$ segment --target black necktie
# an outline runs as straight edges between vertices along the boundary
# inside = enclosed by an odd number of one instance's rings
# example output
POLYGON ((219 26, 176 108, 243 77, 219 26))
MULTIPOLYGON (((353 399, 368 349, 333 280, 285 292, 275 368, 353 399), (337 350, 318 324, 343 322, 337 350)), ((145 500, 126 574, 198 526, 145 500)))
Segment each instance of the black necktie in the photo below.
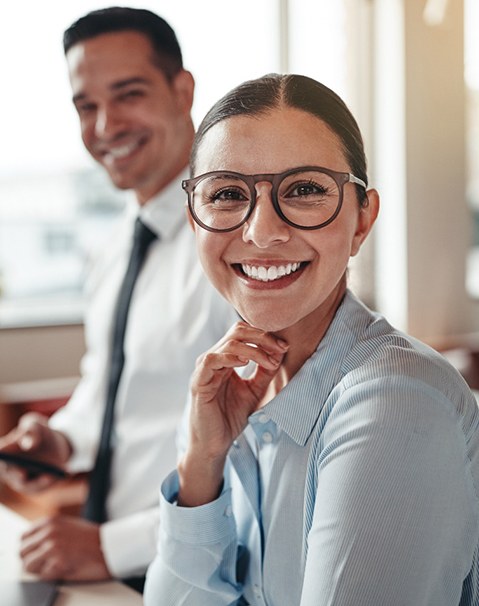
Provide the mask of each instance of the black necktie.
POLYGON ((120 289, 114 316, 112 340, 111 362, 107 392, 107 396, 99 445, 96 460, 89 479, 89 491, 82 515, 88 520, 99 523, 106 521, 106 500, 109 488, 110 468, 112 453, 111 437, 113 425, 116 395, 124 363, 124 337, 126 328, 129 306, 135 283, 146 255, 148 248, 157 236, 137 218, 135 226, 133 245, 127 270, 120 289))

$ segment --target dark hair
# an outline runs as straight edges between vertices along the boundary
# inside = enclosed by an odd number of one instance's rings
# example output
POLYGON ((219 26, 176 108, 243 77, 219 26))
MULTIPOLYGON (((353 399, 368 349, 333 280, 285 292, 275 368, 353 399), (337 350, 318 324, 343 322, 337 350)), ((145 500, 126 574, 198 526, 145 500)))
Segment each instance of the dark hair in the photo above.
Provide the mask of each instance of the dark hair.
POLYGON ((65 54, 76 44, 103 34, 125 31, 139 32, 148 39, 154 52, 153 62, 164 74, 169 81, 183 68, 182 53, 175 32, 165 20, 149 10, 124 7, 111 7, 93 11, 80 18, 65 30, 63 37, 63 46, 65 54))
MULTIPOLYGON (((357 122, 342 99, 328 87, 313 79, 305 76, 292 74, 288 75, 269 74, 260 78, 245 82, 229 92, 213 105, 198 128, 192 150, 190 164, 193 176, 198 147, 207 131, 222 120, 239 115, 259 116, 282 105, 302 110, 324 121, 341 140, 344 153, 353 173, 367 184, 367 165, 362 137, 357 122)), ((364 204, 367 200, 363 187, 356 186, 360 203, 364 204)))

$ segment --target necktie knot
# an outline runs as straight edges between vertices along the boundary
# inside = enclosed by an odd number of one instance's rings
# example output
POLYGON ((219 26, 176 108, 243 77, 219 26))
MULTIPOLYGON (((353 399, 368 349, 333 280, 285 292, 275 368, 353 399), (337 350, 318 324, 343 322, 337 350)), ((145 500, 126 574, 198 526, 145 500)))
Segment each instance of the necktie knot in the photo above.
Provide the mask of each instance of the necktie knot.
POLYGON ((152 231, 149 227, 142 222, 140 218, 137 218, 135 222, 133 242, 134 242, 134 247, 137 247, 141 250, 146 251, 151 243, 158 237, 156 233, 152 231))

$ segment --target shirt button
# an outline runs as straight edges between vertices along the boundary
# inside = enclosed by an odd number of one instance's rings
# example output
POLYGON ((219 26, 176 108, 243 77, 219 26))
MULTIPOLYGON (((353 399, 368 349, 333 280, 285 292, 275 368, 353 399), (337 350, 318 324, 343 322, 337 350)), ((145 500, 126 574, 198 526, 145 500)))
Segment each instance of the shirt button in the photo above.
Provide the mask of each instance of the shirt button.
POLYGON ((269 419, 268 418, 266 414, 263 413, 259 415, 258 420, 259 422, 263 424, 267 423, 269 419))
POLYGON ((239 448, 240 446, 238 441, 236 440, 233 441, 233 445, 235 448, 239 448))
POLYGON ((255 584, 253 587, 256 600, 258 600, 259 603, 262 603, 262 596, 261 589, 259 585, 255 584))
POLYGON ((224 515, 227 517, 231 517, 232 515, 232 509, 231 505, 229 505, 225 508, 224 513, 224 515))
POLYGON ((273 441, 273 437, 271 433, 266 431, 262 434, 262 438, 263 442, 267 443, 271 443, 273 441))

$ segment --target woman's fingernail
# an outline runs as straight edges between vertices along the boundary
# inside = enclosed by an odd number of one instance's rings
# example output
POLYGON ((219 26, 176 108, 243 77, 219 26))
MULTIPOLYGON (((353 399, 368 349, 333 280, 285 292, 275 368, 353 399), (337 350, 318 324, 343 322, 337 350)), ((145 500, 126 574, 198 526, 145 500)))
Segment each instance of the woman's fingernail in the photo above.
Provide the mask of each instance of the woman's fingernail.
POLYGON ((21 438, 20 437, 19 444, 23 451, 24 450, 30 450, 33 446, 33 437, 27 434, 21 438))

